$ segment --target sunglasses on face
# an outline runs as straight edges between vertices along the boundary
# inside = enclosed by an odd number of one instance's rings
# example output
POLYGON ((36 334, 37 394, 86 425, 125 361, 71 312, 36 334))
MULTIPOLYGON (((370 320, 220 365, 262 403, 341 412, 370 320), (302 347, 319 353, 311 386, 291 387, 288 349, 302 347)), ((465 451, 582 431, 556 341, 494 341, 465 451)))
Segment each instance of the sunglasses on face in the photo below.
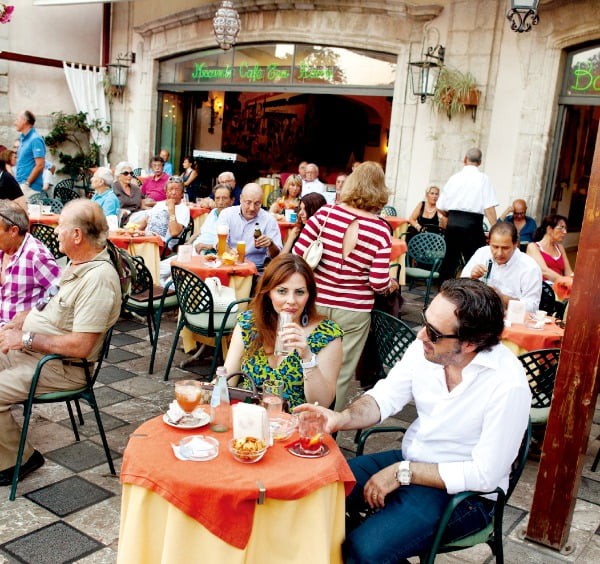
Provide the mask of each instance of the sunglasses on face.
POLYGON ((436 344, 440 339, 460 339, 459 335, 453 334, 449 335, 445 335, 441 333, 428 323, 423 312, 421 312, 422 320, 427 336, 429 340, 432 344, 436 344))
POLYGON ((129 171, 123 171, 121 174, 125 176, 133 176, 133 172, 129 171))

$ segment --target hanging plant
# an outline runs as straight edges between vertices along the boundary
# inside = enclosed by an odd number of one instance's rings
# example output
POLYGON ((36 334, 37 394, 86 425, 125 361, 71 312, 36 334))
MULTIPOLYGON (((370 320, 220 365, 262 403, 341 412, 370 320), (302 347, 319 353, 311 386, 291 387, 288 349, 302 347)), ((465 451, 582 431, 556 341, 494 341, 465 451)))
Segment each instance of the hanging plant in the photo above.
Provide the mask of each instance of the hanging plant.
POLYGON ((5 24, 10 22, 12 14, 13 14, 14 10, 14 6, 1 3, 0 6, 0 23, 5 24))
POLYGON ((444 67, 440 71, 434 95, 432 101, 433 106, 439 111, 446 113, 449 119, 456 114, 465 112, 467 108, 472 108, 474 112, 479 103, 481 91, 476 88, 476 81, 473 75, 469 72, 464 73, 458 70, 444 67))

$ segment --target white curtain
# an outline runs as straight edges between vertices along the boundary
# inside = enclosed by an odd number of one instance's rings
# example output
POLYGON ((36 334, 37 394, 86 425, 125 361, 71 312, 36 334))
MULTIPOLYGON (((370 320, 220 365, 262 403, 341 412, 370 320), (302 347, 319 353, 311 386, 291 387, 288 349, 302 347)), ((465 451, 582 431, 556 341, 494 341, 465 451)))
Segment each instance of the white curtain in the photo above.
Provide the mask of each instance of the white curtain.
MULTIPOLYGON (((104 85, 105 69, 100 67, 63 62, 63 65, 68 86, 77 111, 86 113, 89 121, 100 119, 103 125, 110 124, 110 110, 108 100, 105 94, 104 85)), ((111 146, 112 137, 110 132, 102 133, 92 130, 91 134, 92 140, 100 146, 100 166, 108 165, 107 156, 111 146)))

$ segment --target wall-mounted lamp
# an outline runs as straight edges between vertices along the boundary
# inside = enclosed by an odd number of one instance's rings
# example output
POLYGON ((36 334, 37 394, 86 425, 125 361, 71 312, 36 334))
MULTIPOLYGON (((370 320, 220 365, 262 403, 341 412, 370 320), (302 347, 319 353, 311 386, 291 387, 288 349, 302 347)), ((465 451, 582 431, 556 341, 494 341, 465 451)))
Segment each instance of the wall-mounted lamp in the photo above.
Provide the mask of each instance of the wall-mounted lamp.
POLYGON ((111 88, 114 95, 118 96, 119 100, 122 100, 123 92, 127 82, 127 74, 130 64, 134 64, 136 60, 136 54, 132 52, 122 54, 117 54, 117 62, 108 65, 108 75, 111 88))
POLYGON ((223 101, 217 97, 210 97, 210 125, 207 131, 211 134, 214 134, 214 128, 216 124, 222 122, 223 101))
POLYGON ((213 29, 218 45, 224 50, 228 50, 235 44, 241 28, 241 24, 238 12, 234 9, 232 0, 223 0, 215 14, 213 21, 213 29))
POLYGON ((539 4, 539 0, 511 0, 511 7, 508 11, 506 16, 510 23, 511 30, 519 33, 531 31, 533 25, 537 25, 539 22, 539 18, 537 10, 539 4))
POLYGON ((433 96, 441 68, 443 66, 445 54, 445 49, 442 45, 438 44, 434 47, 428 47, 427 51, 422 55, 426 59, 419 61, 409 62, 409 67, 411 74, 411 80, 413 95, 421 97, 421 103, 425 102, 427 96, 433 96))

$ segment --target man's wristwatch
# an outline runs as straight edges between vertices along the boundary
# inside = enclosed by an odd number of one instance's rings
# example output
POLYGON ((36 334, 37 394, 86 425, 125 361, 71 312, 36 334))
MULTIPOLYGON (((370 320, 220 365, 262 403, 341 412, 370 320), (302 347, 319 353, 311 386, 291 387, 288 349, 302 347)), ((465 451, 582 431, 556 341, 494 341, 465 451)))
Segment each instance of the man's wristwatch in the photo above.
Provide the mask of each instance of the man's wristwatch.
POLYGON ((397 481, 403 486, 411 484, 412 473, 410 469, 410 461, 400 461, 396 475, 397 481))
POLYGON ((313 352, 311 359, 307 362, 302 362, 301 360, 301 367, 304 369, 310 369, 316 367, 318 364, 316 355, 313 352))
POLYGON ((32 346, 34 335, 32 332, 24 332, 22 336, 22 347, 27 350, 32 350, 32 346))
POLYGON ((176 221, 177 219, 175 215, 170 215, 169 217, 169 221, 176 221))

